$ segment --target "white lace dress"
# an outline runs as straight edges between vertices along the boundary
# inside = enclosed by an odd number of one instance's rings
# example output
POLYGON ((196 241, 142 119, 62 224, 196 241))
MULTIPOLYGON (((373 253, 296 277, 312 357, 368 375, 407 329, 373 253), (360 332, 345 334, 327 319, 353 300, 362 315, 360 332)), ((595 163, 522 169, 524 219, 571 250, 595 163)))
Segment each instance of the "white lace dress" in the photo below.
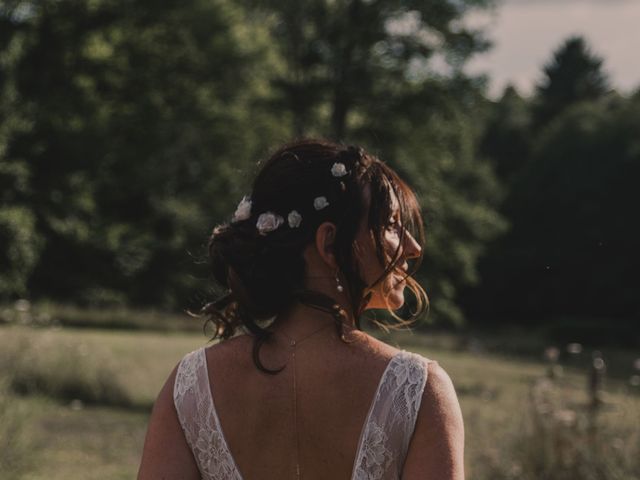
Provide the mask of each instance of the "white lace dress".
MULTIPOLYGON (((430 360, 411 352, 401 350, 389 362, 380 380, 361 433, 352 473, 352 480, 399 479, 415 425, 427 376, 427 364, 430 360)), ((174 385, 174 401, 178 416, 187 441, 193 452, 203 480, 243 480, 241 475, 226 443, 212 398, 204 347, 186 355, 179 364, 174 385)))

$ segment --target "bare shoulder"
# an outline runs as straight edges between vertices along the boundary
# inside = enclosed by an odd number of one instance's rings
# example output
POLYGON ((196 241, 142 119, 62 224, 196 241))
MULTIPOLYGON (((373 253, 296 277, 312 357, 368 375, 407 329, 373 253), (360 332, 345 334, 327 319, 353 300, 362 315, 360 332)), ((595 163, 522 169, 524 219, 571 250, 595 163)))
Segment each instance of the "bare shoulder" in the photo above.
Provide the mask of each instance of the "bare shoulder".
POLYGON ((461 410, 452 380, 446 371, 436 361, 430 361, 426 364, 427 372, 427 379, 421 401, 420 409, 404 466, 402 479, 407 480, 429 478, 436 478, 444 480, 464 480, 464 428, 461 410))
POLYGON ((352 332, 352 334, 356 340, 354 343, 360 351, 370 354, 374 357, 385 360, 388 360, 401 351, 399 349, 389 344, 384 342, 365 332, 361 331, 352 332))
MULTIPOLYGON (((437 418, 448 419, 461 419, 459 404, 453 382, 448 374, 438 362, 429 360, 427 364, 427 379, 423 393, 421 413, 425 411, 432 414, 437 414, 437 418)), ((434 421, 431 418, 430 422, 434 421)))
POLYGON ((168 377, 154 404, 147 431, 137 480, 150 479, 195 479, 200 478, 198 469, 179 422, 173 399, 174 386, 178 365, 176 365, 168 377))

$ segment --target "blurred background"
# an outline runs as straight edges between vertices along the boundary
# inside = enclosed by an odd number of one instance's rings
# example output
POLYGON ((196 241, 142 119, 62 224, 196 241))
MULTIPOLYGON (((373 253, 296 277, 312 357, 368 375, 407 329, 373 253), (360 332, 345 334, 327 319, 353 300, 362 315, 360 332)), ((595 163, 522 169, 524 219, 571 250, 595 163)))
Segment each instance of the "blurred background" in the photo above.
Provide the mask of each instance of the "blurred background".
POLYGON ((299 136, 319 136, 363 146, 395 168, 418 191, 427 231, 426 257, 419 275, 432 300, 429 314, 417 322, 413 332, 370 332, 380 338, 439 360, 456 383, 467 425, 467 477, 477 479, 640 479, 640 198, 640 28, 640 2, 633 0, 277 0, 68 0, 24 1, 0 0, 0 470, 2 478, 132 478, 136 473, 150 407, 171 368, 186 353, 206 343, 201 321, 183 313, 216 297, 206 265, 206 240, 214 225, 230 218, 262 159, 276 146, 299 136))

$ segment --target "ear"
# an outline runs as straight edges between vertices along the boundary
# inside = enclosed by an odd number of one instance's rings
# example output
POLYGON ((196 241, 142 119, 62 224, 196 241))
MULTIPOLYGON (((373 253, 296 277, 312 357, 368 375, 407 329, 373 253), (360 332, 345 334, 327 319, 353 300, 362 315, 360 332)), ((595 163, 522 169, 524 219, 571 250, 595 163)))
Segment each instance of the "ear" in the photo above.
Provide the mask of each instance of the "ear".
POLYGON ((336 226, 330 222, 324 222, 317 228, 315 239, 315 245, 318 253, 322 260, 333 269, 337 268, 337 262, 335 256, 335 246, 336 226))

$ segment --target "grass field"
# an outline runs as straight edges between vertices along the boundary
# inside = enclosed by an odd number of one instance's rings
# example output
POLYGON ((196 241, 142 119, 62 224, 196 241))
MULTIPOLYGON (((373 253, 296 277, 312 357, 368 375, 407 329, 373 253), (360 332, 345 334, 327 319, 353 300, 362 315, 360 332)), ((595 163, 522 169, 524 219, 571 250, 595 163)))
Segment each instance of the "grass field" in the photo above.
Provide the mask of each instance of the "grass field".
MULTIPOLYGON (((135 478, 151 406, 168 373, 184 354, 206 343, 203 334, 193 333, 57 328, 34 328, 16 325, 0 326, 0 380, 6 388, 0 407, 0 460, 4 479, 125 479, 135 478)), ((604 389, 604 405, 594 414, 589 414, 586 373, 576 368, 566 368, 561 376, 552 382, 544 380, 547 367, 543 363, 460 348, 451 337, 404 333, 378 336, 386 341, 436 360, 448 371, 456 386, 465 418, 467 479, 640 479, 640 397, 638 389, 621 380, 607 379, 604 389)))

